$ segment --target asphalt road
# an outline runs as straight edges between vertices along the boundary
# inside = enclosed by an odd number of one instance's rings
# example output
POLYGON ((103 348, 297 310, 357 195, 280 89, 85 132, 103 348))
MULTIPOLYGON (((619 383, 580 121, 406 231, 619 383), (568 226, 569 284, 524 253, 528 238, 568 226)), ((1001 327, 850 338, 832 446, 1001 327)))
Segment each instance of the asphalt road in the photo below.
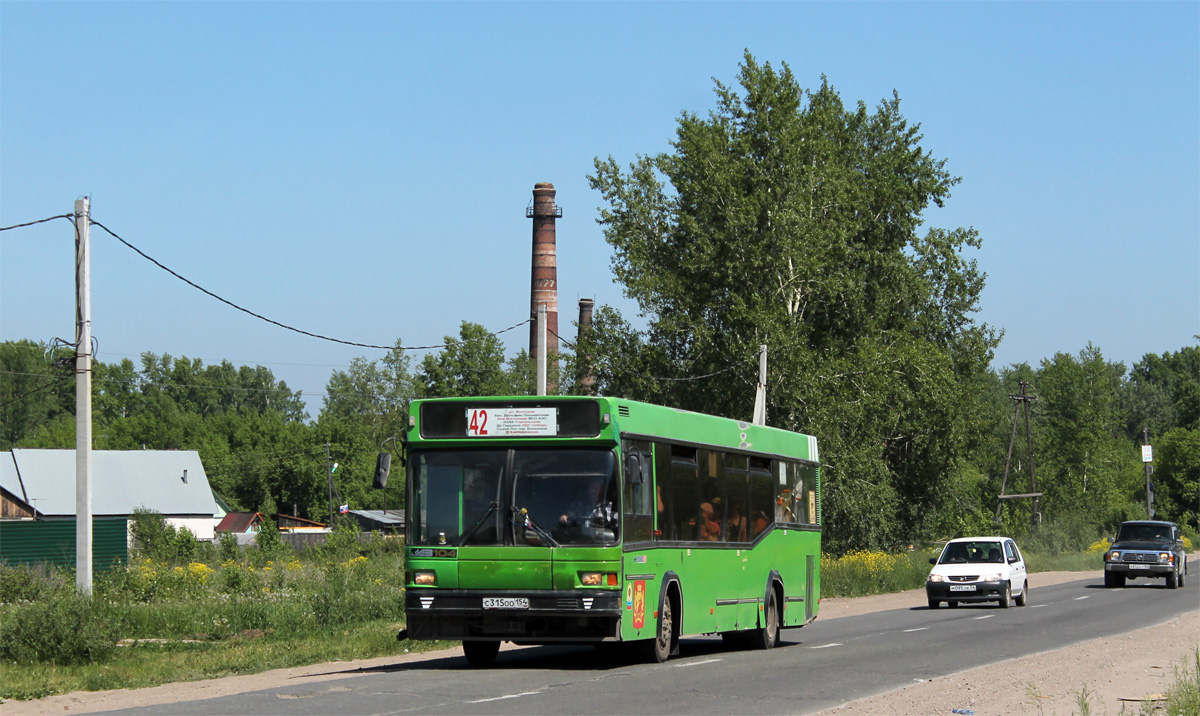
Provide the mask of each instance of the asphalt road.
POLYGON ((230 714, 246 716, 332 714, 347 716, 382 714, 696 714, 806 714, 938 676, 1158 624, 1197 607, 1200 572, 1192 571, 1185 588, 1166 590, 1162 580, 1131 583, 1123 589, 1104 589, 1101 576, 1030 590, 1029 606, 1002 610, 991 603, 929 610, 922 599, 911 608, 815 622, 804 629, 784 630, 781 646, 771 651, 729 651, 718 638, 684 638, 680 655, 663 664, 615 664, 590 647, 537 647, 502 652, 492 669, 471 669, 460 655, 376 668, 366 676, 304 684, 226 697, 113 712, 127 714, 230 714))

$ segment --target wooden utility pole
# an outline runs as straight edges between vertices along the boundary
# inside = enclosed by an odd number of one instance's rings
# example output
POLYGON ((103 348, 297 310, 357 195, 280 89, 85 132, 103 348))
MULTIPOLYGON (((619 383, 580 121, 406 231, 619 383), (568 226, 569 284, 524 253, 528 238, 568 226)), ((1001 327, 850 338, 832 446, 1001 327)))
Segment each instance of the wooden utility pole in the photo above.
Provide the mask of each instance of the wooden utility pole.
POLYGON ((1030 403, 1036 400, 1036 396, 1027 394, 1028 382, 1020 381, 1020 393, 1008 396, 1016 402, 1014 411, 1010 441, 1002 483, 994 520, 999 525, 1003 501, 1007 499, 1032 498, 1032 524, 1036 527, 1042 523, 1037 499, 1044 493, 1037 492, 1033 447, 1030 422, 1030 403), (1011 495, 1005 494, 1017 430, 1018 420, 1023 411, 1024 416, 1031 492, 1011 495))

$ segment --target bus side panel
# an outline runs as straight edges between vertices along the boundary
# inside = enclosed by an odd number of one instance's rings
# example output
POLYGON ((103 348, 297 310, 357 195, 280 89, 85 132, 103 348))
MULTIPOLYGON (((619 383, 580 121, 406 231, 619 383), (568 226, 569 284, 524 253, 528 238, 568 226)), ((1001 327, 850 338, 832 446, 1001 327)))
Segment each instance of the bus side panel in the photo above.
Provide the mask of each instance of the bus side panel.
POLYGON ((659 597, 662 587, 662 576, 669 571, 678 569, 678 551, 667 549, 647 549, 627 552, 623 556, 623 568, 620 576, 622 593, 621 598, 622 615, 621 624, 621 640, 626 641, 655 638, 656 634, 659 597))
POLYGON ((819 574, 820 532, 790 529, 784 535, 782 530, 776 530, 775 538, 783 551, 794 556, 786 562, 779 561, 776 568, 784 582, 784 613, 782 627, 803 626, 807 621, 808 615, 816 616, 819 593, 819 574), (813 568, 810 574, 806 564, 811 555, 813 568))

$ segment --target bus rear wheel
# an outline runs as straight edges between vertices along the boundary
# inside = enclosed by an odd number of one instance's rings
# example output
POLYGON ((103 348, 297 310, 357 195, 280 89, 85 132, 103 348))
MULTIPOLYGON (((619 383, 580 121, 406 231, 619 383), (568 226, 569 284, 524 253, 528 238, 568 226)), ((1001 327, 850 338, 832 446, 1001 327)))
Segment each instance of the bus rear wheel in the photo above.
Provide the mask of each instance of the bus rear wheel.
POLYGON ((484 667, 491 666, 495 662, 501 642, 497 641, 463 641, 463 648, 464 654, 469 664, 474 667, 484 667))
POLYGON ((780 632, 778 607, 775 590, 771 588, 768 592, 763 617, 763 626, 755 631, 754 642, 756 647, 764 649, 771 649, 777 645, 780 632))

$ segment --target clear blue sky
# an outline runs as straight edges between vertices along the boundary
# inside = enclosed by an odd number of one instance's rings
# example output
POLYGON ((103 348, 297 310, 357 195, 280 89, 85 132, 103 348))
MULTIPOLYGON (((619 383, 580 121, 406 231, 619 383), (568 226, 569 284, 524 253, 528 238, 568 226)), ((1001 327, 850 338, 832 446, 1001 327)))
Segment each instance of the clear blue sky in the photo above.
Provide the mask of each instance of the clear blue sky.
MULTIPOLYGON (((1107 359, 1125 362, 1194 344, 1200 321, 1200 3, 283 3, 79 3, 0 2, 0 226, 69 213, 77 196, 91 196, 93 218, 183 275, 232 301, 291 326, 360 343, 436 344, 466 319, 497 331, 524 319, 528 313, 531 227, 524 215, 535 182, 553 181, 565 214, 558 224, 558 271, 565 336, 579 296, 637 314, 612 278, 609 249, 595 221, 601 198, 586 185, 594 157, 611 155, 621 162, 667 149, 680 111, 706 112, 713 106, 712 77, 733 84, 744 48, 763 61, 788 63, 804 87, 815 87, 825 73, 846 102, 873 105, 897 90, 907 117, 923 126, 925 146, 963 180, 945 208, 926 215, 928 226, 975 226, 985 242, 975 256, 988 277, 979 319, 1005 330, 996 367, 1099 346, 1107 359)), ((264 365, 305 395, 314 416, 331 370, 383 353, 301 337, 239 313, 183 284, 93 229, 93 330, 105 362, 149 352, 264 365)), ((0 340, 73 337, 72 226, 61 221, 0 234, 0 340)), ((527 328, 504 335, 511 353, 527 344, 527 328)))

